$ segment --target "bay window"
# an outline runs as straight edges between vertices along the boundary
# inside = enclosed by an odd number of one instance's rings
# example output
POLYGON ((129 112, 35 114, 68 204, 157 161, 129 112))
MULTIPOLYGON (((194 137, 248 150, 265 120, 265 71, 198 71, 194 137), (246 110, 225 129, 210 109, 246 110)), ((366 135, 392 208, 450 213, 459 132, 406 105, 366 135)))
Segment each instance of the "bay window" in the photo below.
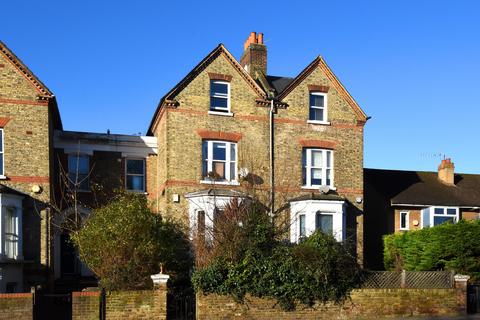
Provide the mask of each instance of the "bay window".
POLYGON ((237 171, 237 144, 232 142, 205 140, 202 143, 202 175, 204 180, 209 180, 229 182, 236 181, 237 171))
POLYGON ((422 210, 422 227, 428 227, 435 226, 446 222, 455 223, 459 221, 459 207, 430 207, 422 210))
POLYGON ((328 234, 332 234, 333 230, 333 214, 326 214, 319 211, 316 212, 315 221, 315 228, 316 230, 320 230, 324 233, 328 234))
POLYGON ((303 168, 302 173, 303 187, 315 187, 326 186, 333 187, 333 151, 331 150, 322 149, 304 148, 302 158, 302 164, 303 168))

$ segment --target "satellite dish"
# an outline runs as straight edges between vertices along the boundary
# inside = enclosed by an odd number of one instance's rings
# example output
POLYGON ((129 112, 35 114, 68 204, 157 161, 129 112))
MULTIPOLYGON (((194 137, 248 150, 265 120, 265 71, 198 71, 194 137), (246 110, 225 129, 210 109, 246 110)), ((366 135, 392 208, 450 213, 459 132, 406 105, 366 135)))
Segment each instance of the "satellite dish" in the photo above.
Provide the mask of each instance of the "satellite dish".
POLYGON ((330 190, 331 189, 327 186, 320 186, 319 189, 320 193, 325 194, 327 194, 330 190))
POLYGON ((250 171, 246 168, 240 168, 239 171, 239 176, 242 178, 246 178, 248 176, 249 172, 250 171))

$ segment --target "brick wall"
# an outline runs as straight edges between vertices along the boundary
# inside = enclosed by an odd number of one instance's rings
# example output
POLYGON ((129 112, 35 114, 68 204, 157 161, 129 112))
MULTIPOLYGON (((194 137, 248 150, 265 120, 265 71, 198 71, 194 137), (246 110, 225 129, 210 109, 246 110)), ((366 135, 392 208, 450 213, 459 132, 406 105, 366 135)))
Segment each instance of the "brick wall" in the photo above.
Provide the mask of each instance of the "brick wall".
POLYGON ((72 320, 99 320, 100 304, 100 292, 72 292, 72 320))
POLYGON ((0 294, 0 320, 9 320, 13 319, 18 320, 31 320, 33 316, 33 295, 30 293, 19 293, 15 294, 0 294))
MULTIPOLYGON (((123 291, 114 291, 105 295, 105 307, 106 318, 110 320, 137 319, 149 320, 150 319, 166 319, 167 307, 167 293, 166 286, 160 286, 153 290, 123 291)), ((99 319, 100 305, 100 292, 72 292, 72 320, 95 320, 99 319)))
POLYGON ((291 312, 282 311, 276 304, 276 300, 255 298, 248 296, 245 300, 245 304, 238 303, 228 296, 210 295, 197 294, 197 320, 234 319, 253 319, 257 320, 270 319, 302 319, 306 320, 357 319, 369 319, 388 316, 414 316, 427 315, 431 316, 438 315, 457 315, 466 313, 466 290, 458 289, 362 289, 353 291, 351 295, 351 301, 347 302, 342 306, 337 306, 332 304, 322 305, 317 305, 312 308, 300 307, 291 312))

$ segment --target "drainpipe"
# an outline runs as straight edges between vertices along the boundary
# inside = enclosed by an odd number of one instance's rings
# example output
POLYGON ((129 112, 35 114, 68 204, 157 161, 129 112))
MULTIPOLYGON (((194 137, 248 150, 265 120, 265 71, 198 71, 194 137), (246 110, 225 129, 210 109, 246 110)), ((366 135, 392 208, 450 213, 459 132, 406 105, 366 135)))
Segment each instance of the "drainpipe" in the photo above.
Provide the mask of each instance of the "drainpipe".
POLYGON ((274 176, 274 102, 273 95, 274 94, 270 93, 270 99, 271 97, 270 104, 271 102, 270 109, 270 115, 269 119, 270 127, 270 142, 269 146, 270 156, 270 203, 271 201, 270 210, 270 214, 273 219, 274 215, 274 207, 275 197, 274 190, 275 192, 274 181, 275 183, 274 176))

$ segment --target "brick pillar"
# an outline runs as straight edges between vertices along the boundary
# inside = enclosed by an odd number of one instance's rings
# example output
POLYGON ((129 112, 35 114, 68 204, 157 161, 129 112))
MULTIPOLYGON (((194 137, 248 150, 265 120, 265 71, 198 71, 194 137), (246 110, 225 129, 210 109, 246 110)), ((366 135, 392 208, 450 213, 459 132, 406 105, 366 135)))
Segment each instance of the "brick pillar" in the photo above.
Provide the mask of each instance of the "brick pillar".
POLYGON ((460 275, 458 274, 454 276, 454 286, 456 290, 458 312, 462 314, 466 314, 467 312, 467 297, 468 299, 467 291, 468 281, 471 277, 467 275, 460 275))
POLYGON ((155 319, 159 319, 166 320, 167 318, 167 283, 169 279, 169 275, 164 274, 162 273, 158 273, 160 274, 150 275, 154 285, 155 295, 155 311, 156 315, 155 319))

